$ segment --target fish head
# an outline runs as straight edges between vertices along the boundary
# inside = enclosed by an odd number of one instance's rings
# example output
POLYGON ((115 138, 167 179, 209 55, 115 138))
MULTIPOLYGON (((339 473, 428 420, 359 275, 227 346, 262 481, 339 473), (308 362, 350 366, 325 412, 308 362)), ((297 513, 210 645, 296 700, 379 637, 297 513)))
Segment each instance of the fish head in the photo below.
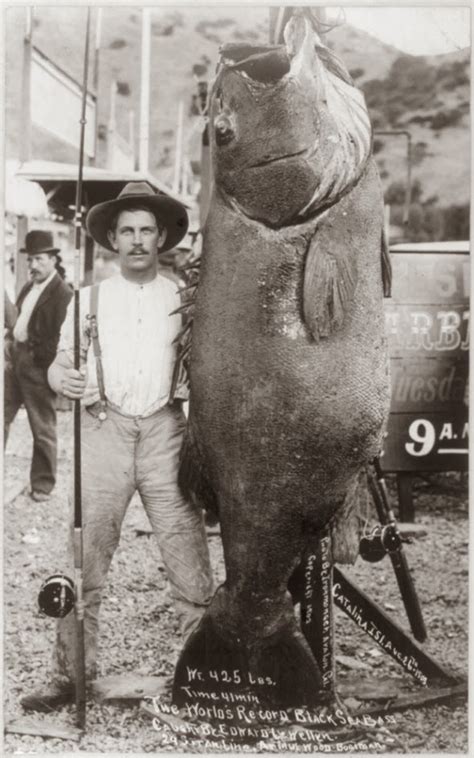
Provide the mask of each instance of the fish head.
POLYGON ((371 152, 372 130, 364 98, 340 60, 322 41, 314 21, 303 9, 291 17, 284 30, 285 45, 262 46, 231 44, 222 47, 216 78, 210 94, 209 121, 212 161, 216 186, 226 199, 247 216, 274 228, 303 222, 334 203, 355 185, 363 172, 371 152))

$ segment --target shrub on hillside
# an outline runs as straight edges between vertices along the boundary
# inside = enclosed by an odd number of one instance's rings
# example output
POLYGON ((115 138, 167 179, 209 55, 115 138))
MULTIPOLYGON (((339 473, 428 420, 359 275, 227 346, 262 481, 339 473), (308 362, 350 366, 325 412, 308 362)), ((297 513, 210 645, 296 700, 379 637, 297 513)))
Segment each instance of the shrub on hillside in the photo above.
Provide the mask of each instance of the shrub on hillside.
POLYGON ((452 205, 445 208, 443 213, 444 217, 445 236, 444 239, 459 240, 468 240, 470 236, 470 212, 469 205, 452 205))
POLYGON ((439 111, 432 117, 430 128, 437 131, 444 128, 455 125, 459 122, 463 115, 461 110, 457 108, 447 109, 439 111))
POLYGON ((233 33, 234 39, 243 40, 258 40, 263 36, 258 31, 253 29, 249 29, 245 30, 235 29, 233 33))
POLYGON ((155 36, 171 36, 178 27, 184 27, 184 20, 182 14, 177 12, 167 14, 161 19, 152 24, 152 31, 155 36))
POLYGON ((431 114, 423 116, 419 114, 414 116, 413 116, 409 119, 409 123, 419 124, 422 125, 426 125, 424 124, 430 125, 433 117, 433 115, 431 114))
POLYGON ((129 96, 131 92, 129 82, 119 81, 117 83, 117 93, 120 95, 125 96, 129 96))
POLYGON ((438 77, 442 84, 443 89, 447 90, 451 90, 457 87, 469 85, 470 81, 469 74, 469 60, 467 59, 463 61, 456 61, 443 63, 439 68, 438 73, 438 77))
POLYGON ((112 49, 119 49, 123 48, 128 45, 127 44, 126 40, 122 39, 115 39, 110 43, 109 48, 112 49))
MULTIPOLYGON (((452 205, 442 209, 433 202, 424 203, 412 202, 410 206, 409 217, 406 233, 407 238, 415 242, 432 241, 467 240, 470 234, 469 221, 469 205, 452 205)), ((402 226, 403 222, 404 208, 403 204, 395 204, 390 207, 391 224, 402 226)))
MULTIPOLYGON (((444 220, 442 211, 438 208, 429 207, 425 208, 421 203, 411 203, 409 211, 408 223, 406 227, 406 237, 414 242, 435 241, 445 239, 444 232, 444 220)), ((390 213, 391 223, 397 226, 403 226, 404 209, 404 205, 396 205, 390 207, 390 213)))
POLYGON ((208 39, 209 31, 211 29, 221 29, 226 28, 230 26, 235 25, 236 22, 232 19, 228 18, 224 18, 220 19, 212 20, 206 19, 201 21, 195 26, 195 31, 208 39))
POLYGON ((156 23, 152 25, 152 31, 153 35, 165 37, 166 36, 171 36, 175 30, 175 25, 171 22, 159 22, 161 23, 156 23))
POLYGON ((386 120, 384 116, 378 109, 374 108, 369 108, 369 113, 372 126, 374 130, 386 128, 387 124, 386 125, 386 120))
MULTIPOLYGON (((389 186, 384 194, 385 203, 391 205, 403 205, 405 201, 406 191, 406 182, 402 181, 394 181, 389 186)), ((411 202, 415 203, 419 202, 423 193, 423 189, 419 180, 415 179, 412 183, 410 192, 411 202)))
POLYGON ((418 141, 413 147, 411 156, 413 165, 419 165, 429 153, 427 149, 427 143, 423 141, 418 141))
POLYGON ((383 148, 384 144, 383 140, 375 139, 374 138, 372 149, 374 155, 377 155, 383 148))
POLYGON ((436 101, 435 90, 437 69, 426 62, 423 58, 407 55, 402 55, 395 59, 386 79, 373 79, 361 84, 369 108, 376 108, 383 113, 387 120, 392 126, 396 126, 407 111, 432 107, 436 101))
POLYGON ((349 70, 350 75, 354 80, 364 75, 365 71, 364 69, 360 67, 356 67, 349 70))

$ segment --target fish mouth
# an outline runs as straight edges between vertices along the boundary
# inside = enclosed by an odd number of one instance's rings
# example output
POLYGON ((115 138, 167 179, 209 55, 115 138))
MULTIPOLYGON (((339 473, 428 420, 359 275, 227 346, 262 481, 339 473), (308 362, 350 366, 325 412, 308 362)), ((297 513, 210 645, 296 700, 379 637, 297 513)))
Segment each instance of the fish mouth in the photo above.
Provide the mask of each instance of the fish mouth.
POLYGON ((257 46, 246 44, 230 43, 221 47, 221 64, 227 68, 233 70, 244 78, 257 85, 275 85, 291 71, 291 59, 285 45, 267 46, 257 46))
POLYGON ((313 48, 313 55, 321 42, 317 30, 311 22, 306 17, 307 13, 300 8, 286 23, 283 35, 284 43, 269 45, 257 45, 249 43, 229 43, 220 47, 220 65, 237 73, 251 86, 259 88, 263 87, 274 86, 291 75, 293 67, 299 68, 298 60, 310 44, 313 48))
POLYGON ((304 155, 308 153, 308 148, 304 148, 300 150, 293 153, 286 154, 262 160, 257 163, 249 165, 248 168, 260 168, 264 167, 283 161, 287 160, 291 158, 298 157, 304 155))

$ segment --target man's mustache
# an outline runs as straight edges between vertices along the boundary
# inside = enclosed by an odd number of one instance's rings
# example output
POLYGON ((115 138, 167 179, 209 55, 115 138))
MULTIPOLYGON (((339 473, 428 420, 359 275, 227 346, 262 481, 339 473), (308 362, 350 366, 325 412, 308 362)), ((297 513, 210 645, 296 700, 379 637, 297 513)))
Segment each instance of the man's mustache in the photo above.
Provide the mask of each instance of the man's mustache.
POLYGON ((137 247, 133 249, 128 255, 132 256, 138 254, 148 254, 147 251, 140 247, 137 247))

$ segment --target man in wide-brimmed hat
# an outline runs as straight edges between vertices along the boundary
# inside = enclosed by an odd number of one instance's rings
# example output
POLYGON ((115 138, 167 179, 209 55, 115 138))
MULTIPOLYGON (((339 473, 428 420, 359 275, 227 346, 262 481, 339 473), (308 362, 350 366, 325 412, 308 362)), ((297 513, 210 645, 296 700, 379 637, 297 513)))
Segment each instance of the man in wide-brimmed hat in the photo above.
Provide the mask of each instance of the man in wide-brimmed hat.
MULTIPOLYGON (((159 546, 183 634, 188 635, 196 626, 212 595, 212 579, 206 535, 201 510, 185 500, 177 484, 178 460, 185 424, 181 401, 170 402, 170 391, 176 355, 175 339, 181 328, 181 315, 171 313, 181 306, 176 284, 159 274, 158 253, 176 246, 186 233, 188 222, 185 206, 170 197, 156 194, 147 183, 132 182, 125 186, 118 198, 92 207, 85 222, 96 243, 117 253, 121 273, 81 291, 81 358, 84 366, 79 373, 72 368, 73 310, 70 306, 61 334, 57 357, 49 370, 50 387, 69 398, 82 400, 82 484, 86 674, 88 680, 95 678, 99 607, 107 573, 119 539, 122 521, 133 494, 139 492, 159 546)), ((57 707, 72 699, 75 674, 75 623, 72 613, 59 621, 51 686, 22 700, 24 707, 37 710, 57 707)))
POLYGON ((16 305, 18 316, 14 325, 5 338, 5 348, 8 352, 8 357, 5 361, 4 384, 4 438, 6 443, 10 426, 21 405, 25 406, 34 441, 32 462, 30 471, 31 497, 39 502, 48 500, 55 485, 57 461, 56 397, 47 380, 47 371, 56 354, 60 330, 72 292, 63 280, 64 270, 60 264, 60 249, 54 246, 52 233, 44 230, 32 230, 26 234, 25 245, 19 252, 27 255, 30 280, 21 290, 16 305))

